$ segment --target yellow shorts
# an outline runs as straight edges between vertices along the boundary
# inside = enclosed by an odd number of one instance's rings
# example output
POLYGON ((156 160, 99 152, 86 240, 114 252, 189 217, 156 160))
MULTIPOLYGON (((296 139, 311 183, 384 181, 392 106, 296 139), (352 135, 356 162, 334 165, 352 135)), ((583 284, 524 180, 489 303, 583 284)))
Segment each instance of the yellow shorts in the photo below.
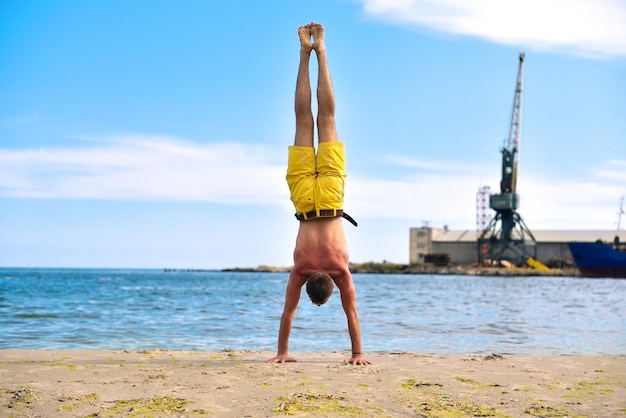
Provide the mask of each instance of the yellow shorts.
POLYGON ((295 146, 289 146, 289 152, 287 174, 286 178, 291 194, 291 198, 297 213, 304 213, 320 209, 343 209, 343 203, 345 179, 347 175, 345 167, 345 148, 343 142, 323 142, 318 145, 317 157, 313 147, 295 146))

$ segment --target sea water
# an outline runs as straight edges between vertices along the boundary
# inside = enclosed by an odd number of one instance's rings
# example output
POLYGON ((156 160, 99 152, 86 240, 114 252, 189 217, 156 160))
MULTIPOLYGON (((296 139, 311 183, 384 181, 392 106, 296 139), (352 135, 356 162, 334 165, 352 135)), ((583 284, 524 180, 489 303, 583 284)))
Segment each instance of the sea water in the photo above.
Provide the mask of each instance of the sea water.
MULTIPOLYGON (((0 349, 89 349, 128 350, 156 349, 218 351, 223 349, 275 351, 288 273, 198 272, 149 270, 77 269, 2 269, 0 273, 0 349)), ((354 274, 364 352, 467 353, 557 354, 615 355, 626 354, 626 280, 564 277, 483 277, 467 276, 354 274)), ((318 352, 351 351, 345 315, 340 304, 339 292, 336 288, 329 302, 321 307, 314 306, 303 291, 291 334, 290 352, 318 352)))

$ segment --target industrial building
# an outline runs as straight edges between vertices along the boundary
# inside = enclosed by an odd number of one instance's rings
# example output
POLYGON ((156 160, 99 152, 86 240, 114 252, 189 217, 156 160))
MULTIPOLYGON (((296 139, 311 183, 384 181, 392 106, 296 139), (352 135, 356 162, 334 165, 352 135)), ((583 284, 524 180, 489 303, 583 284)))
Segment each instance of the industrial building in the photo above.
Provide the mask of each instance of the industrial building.
MULTIPOLYGON (((453 230, 446 228, 419 227, 410 229, 410 239, 409 260, 410 264, 424 264, 429 255, 448 255, 451 263, 464 265, 475 264, 479 262, 479 254, 477 230, 453 230)), ((626 230, 533 230, 536 249, 536 259, 542 263, 549 265, 561 262, 567 265, 573 265, 573 260, 568 247, 568 243, 573 241, 584 242, 593 242, 599 240, 606 242, 614 242, 616 235, 621 242, 626 242, 626 230)), ((489 249, 481 248, 483 253, 489 249)))

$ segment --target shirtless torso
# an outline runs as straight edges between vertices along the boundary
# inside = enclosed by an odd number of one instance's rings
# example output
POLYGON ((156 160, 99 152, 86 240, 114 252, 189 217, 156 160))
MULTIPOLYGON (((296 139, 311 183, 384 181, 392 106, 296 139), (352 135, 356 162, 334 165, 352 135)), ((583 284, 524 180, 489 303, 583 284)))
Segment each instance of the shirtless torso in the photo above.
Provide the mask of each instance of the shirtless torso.
POLYGON ((307 221, 301 221, 296 241, 294 253, 294 273, 305 279, 315 272, 324 271, 332 277, 339 288, 350 274, 348 269, 349 259, 348 249, 341 218, 324 218, 307 221))

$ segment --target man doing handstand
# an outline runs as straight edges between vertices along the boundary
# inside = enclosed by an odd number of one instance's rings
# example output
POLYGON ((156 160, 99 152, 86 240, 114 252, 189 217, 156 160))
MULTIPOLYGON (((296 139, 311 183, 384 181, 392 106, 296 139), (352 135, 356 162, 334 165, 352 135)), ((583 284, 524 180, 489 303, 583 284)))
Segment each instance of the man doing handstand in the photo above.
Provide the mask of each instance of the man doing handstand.
POLYGON ((297 361, 288 355, 288 344, 292 323, 299 301, 302 287, 307 283, 307 292, 313 303, 319 306, 325 303, 331 295, 335 283, 339 289, 342 305, 346 315, 351 342, 352 356, 345 362, 356 365, 367 365, 371 363, 363 358, 360 324, 357 312, 355 287, 349 269, 349 256, 341 216, 356 224, 353 219, 343 212, 344 181, 346 177, 344 144, 339 141, 335 125, 335 105, 334 94, 327 62, 323 25, 312 23, 299 28, 300 47, 300 61, 296 86, 295 101, 296 126, 295 143, 289 149, 287 180, 296 210, 296 217, 300 222, 294 253, 294 265, 288 280, 284 309, 280 324, 277 355, 268 361, 272 364, 297 361), (309 76, 309 62, 312 49, 316 52, 318 64, 318 84, 317 89, 318 111, 317 119, 318 141, 317 156, 314 147, 314 121, 311 105, 311 90, 309 76))

